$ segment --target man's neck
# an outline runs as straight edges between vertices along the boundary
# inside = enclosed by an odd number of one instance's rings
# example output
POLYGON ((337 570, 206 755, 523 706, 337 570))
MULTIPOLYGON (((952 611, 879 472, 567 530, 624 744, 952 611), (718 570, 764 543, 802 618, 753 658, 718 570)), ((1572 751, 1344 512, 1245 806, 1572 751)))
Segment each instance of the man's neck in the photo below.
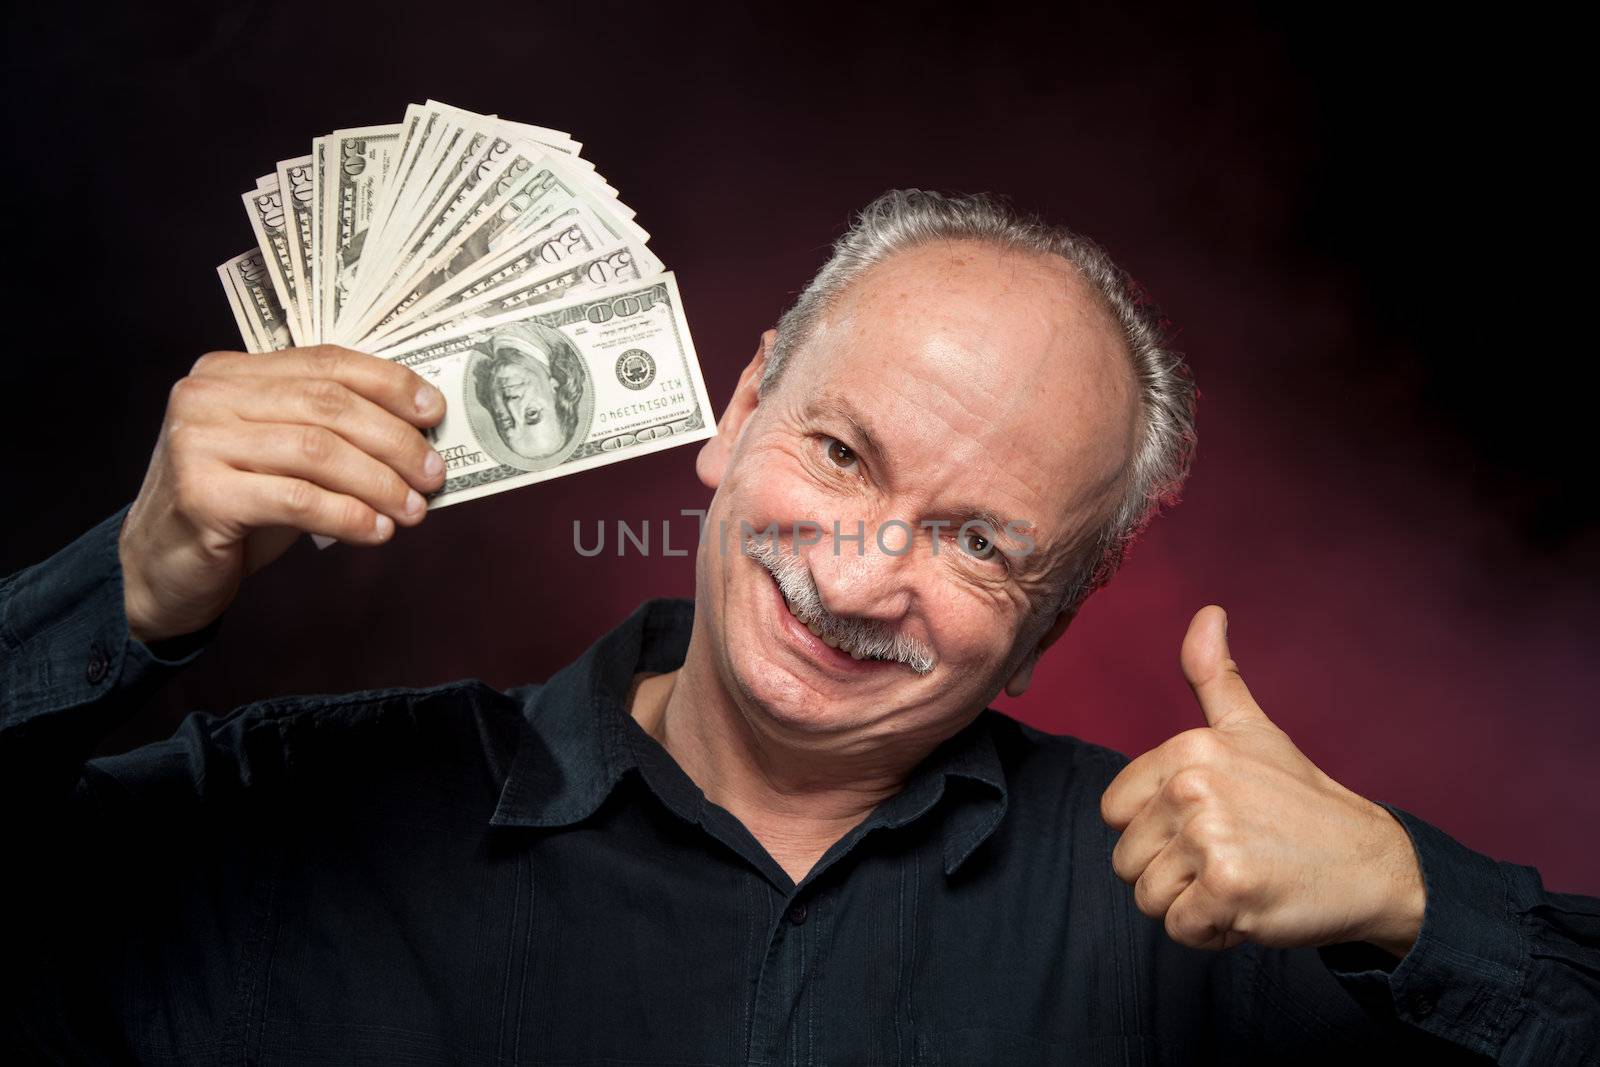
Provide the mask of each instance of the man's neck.
POLYGON ((629 703, 629 712, 668 752, 710 800, 735 816, 798 884, 828 848, 901 787, 914 766, 927 754, 922 750, 850 755, 820 747, 785 743, 756 728, 721 685, 692 642, 684 665, 675 672, 637 677, 629 703))

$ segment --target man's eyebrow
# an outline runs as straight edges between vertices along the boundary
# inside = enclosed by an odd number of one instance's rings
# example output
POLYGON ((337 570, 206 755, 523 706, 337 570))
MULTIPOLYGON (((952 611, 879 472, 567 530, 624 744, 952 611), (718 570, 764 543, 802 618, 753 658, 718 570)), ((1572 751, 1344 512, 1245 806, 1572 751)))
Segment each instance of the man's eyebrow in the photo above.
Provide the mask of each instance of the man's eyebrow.
POLYGON ((835 417, 847 423, 854 432, 857 441, 851 446, 873 463, 887 463, 886 452, 878 438, 865 423, 864 419, 848 399, 838 394, 824 394, 811 401, 807 408, 807 415, 814 418, 835 417))
POLYGON ((958 506, 947 510, 954 529, 959 529, 968 522, 986 527, 996 536, 1008 536, 1007 523, 985 509, 969 506, 958 506))

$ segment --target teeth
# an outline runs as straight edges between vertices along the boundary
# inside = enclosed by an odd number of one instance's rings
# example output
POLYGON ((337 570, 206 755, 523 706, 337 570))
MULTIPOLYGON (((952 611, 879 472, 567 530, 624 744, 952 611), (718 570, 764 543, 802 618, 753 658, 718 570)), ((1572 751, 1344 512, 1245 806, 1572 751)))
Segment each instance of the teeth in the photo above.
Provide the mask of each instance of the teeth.
POLYGON ((797 615, 793 604, 787 595, 782 595, 783 602, 790 613, 800 620, 807 630, 830 647, 841 651, 851 656, 853 660, 860 661, 866 659, 875 660, 881 658, 876 656, 868 656, 837 640, 824 635, 820 627, 814 623, 806 622, 797 615))

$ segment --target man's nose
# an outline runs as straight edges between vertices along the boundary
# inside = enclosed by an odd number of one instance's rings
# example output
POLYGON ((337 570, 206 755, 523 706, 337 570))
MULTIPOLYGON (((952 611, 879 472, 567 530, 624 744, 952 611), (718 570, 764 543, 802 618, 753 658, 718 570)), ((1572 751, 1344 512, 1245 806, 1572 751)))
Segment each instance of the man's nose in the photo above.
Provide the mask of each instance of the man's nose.
POLYGON ((866 522, 840 523, 837 530, 830 528, 821 532, 819 541, 805 549, 806 559, 824 606, 834 614, 893 623, 908 613, 913 599, 917 554, 914 535, 898 524, 889 524, 887 529, 866 522))

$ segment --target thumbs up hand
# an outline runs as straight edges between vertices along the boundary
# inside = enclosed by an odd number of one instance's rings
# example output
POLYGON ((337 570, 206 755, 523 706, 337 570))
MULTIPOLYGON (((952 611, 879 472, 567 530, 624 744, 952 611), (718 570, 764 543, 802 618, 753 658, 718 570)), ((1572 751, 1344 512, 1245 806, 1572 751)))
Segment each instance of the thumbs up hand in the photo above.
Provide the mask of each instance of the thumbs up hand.
POLYGON ((1181 667, 1200 704, 1207 725, 1185 731, 1129 763, 1111 782, 1101 800, 1102 818, 1122 834, 1111 856, 1116 875, 1133 886, 1136 905, 1147 917, 1162 918, 1172 939, 1195 948, 1227 949, 1246 940, 1281 949, 1365 940, 1403 957, 1420 931, 1425 899, 1420 867, 1406 830, 1387 810, 1338 784, 1312 764, 1254 701, 1228 649, 1225 611, 1212 604, 1194 615, 1181 649, 1181 667))

